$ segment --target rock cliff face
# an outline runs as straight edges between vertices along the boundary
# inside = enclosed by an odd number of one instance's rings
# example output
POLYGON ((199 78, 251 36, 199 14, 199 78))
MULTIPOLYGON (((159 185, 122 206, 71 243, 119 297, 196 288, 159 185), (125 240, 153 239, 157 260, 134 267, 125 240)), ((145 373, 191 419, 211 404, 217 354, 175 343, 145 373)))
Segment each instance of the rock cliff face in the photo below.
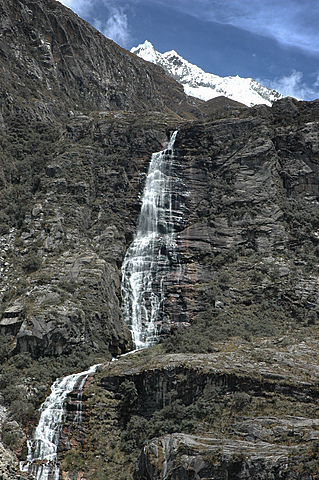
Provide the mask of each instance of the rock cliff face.
MULTIPOLYGON (((130 342, 120 309, 120 268, 127 244, 131 241, 139 208, 138 195, 141 190, 145 171, 152 152, 161 149, 165 134, 166 125, 151 114, 140 117, 138 122, 133 114, 119 114, 114 118, 114 114, 99 116, 73 118, 63 129, 58 136, 46 143, 46 147, 52 151, 40 159, 38 186, 33 194, 32 178, 23 177, 25 169, 29 168, 25 159, 18 162, 15 174, 20 178, 12 185, 9 171, 5 170, 2 203, 5 214, 2 261, 2 272, 3 318, 0 324, 3 333, 14 334, 16 352, 30 352, 33 356, 58 355, 71 352, 75 347, 88 346, 90 350, 118 353, 129 348, 130 342), (12 188, 15 204, 10 204, 10 193, 12 188)), ((2 137, 7 141, 9 127, 2 137)))
MULTIPOLYGON (((184 217, 177 233, 177 250, 180 266, 177 282, 173 275, 164 285, 166 299, 159 328, 162 344, 137 356, 137 364, 115 363, 100 372, 87 388, 86 411, 81 429, 66 423, 60 454, 64 478, 116 478, 129 473, 144 442, 147 446, 140 457, 134 478, 230 478, 309 478, 316 473, 318 426, 315 420, 317 405, 318 279, 318 188, 319 103, 284 99, 269 107, 246 108, 220 98, 203 104, 192 104, 180 87, 159 68, 133 56, 105 38, 71 12, 53 0, 0 1, 0 72, 1 90, 0 141, 0 287, 1 317, 0 322, 1 402, 8 408, 0 439, 24 458, 26 427, 37 421, 35 413, 53 379, 130 350, 131 340, 120 309, 121 264, 134 234, 151 153, 161 150, 168 133, 178 128, 175 149, 184 192, 176 192, 177 201, 183 201, 184 217), (284 467, 287 455, 291 461, 290 477, 284 467), (124 410, 127 401, 131 408, 128 416, 124 410)), ((4 478, 12 478, 12 454, 5 454, 4 478)))
POLYGON ((178 235, 178 246, 183 269, 183 276, 179 284, 167 285, 167 315, 174 322, 192 322, 195 316, 200 319, 210 306, 215 311, 210 313, 232 323, 231 316, 238 317, 232 333, 239 333, 240 322, 247 334, 276 331, 285 325, 305 321, 309 316, 315 318, 318 314, 317 258, 318 192, 318 109, 319 105, 317 101, 308 104, 287 99, 276 103, 273 108, 257 107, 242 111, 237 118, 209 121, 182 126, 178 133, 175 146, 179 156, 180 172, 188 194, 186 198, 184 224, 178 235), (272 304, 281 315, 273 320, 272 304), (302 285, 310 292, 306 302, 302 285), (310 110, 313 115, 309 122, 310 110))
MULTIPOLYGON (((316 277, 316 263, 306 261, 317 258, 317 227, 318 163, 316 151, 318 140, 317 123, 303 120, 308 108, 316 116, 317 102, 308 105, 284 99, 272 108, 244 110, 239 118, 203 122, 180 127, 176 142, 180 173, 187 191, 184 220, 177 237, 182 273, 180 280, 163 285, 167 292, 164 313, 163 335, 168 328, 181 328, 206 314, 209 307, 219 323, 227 320, 230 334, 277 333, 317 315, 318 287, 316 277), (286 120, 291 108, 297 109, 297 121, 286 120), (275 319, 273 308, 275 304, 279 318, 275 319), (231 321, 237 315, 237 325, 231 321)), ((3 207, 13 228, 3 238, 4 251, 3 256, 4 301, 3 318, 0 324, 3 332, 16 335, 16 350, 39 356, 71 352, 74 347, 85 344, 98 351, 120 352, 129 347, 129 339, 121 320, 120 303, 120 268, 126 248, 132 238, 140 205, 139 201, 151 152, 162 149, 166 125, 173 125, 173 120, 167 117, 165 125, 152 114, 135 116, 121 113, 101 116, 74 117, 62 130, 40 170, 39 186, 34 194, 20 193, 22 200, 30 202, 24 213, 22 228, 18 228, 10 205, 4 203, 12 182, 6 178, 3 193, 3 207)), ((18 185, 29 188, 25 179, 19 179, 18 185)), ((17 168, 25 169, 25 162, 21 161, 17 168)))
POLYGON ((18 470, 15 457, 13 453, 5 449, 0 442, 0 473, 1 477, 5 480, 22 480, 25 478, 18 470))
POLYGON ((275 474, 280 478, 296 478, 288 474, 287 460, 291 449, 284 449, 264 443, 260 446, 253 442, 240 440, 227 443, 223 441, 223 450, 220 449, 220 439, 212 436, 192 436, 184 434, 174 434, 150 442, 144 449, 134 473, 134 478, 146 480, 155 478, 168 479, 176 478, 185 479, 213 478, 217 480, 222 480, 226 478, 252 478, 259 480, 271 478, 275 474))
MULTIPOLYGON (((235 479, 305 479, 317 474, 318 460, 318 432, 319 424, 316 414, 318 398, 317 367, 313 355, 316 349, 317 340, 307 337, 299 339, 286 337, 279 339, 241 341, 237 339, 214 343, 215 354, 176 354, 166 355, 149 352, 123 357, 117 361, 103 366, 87 391, 90 398, 87 412, 90 419, 99 416, 100 425, 86 424, 86 438, 98 438, 102 431, 107 432, 107 439, 86 443, 86 451, 89 459, 92 454, 99 457, 100 467, 112 478, 117 478, 123 470, 128 468, 127 459, 111 453, 121 449, 129 455, 144 443, 136 464, 129 467, 135 480, 200 478, 235 479), (113 466, 118 470, 112 473, 113 466)), ((66 453, 66 467, 73 456, 66 453)), ((92 475, 87 468, 85 475, 92 475)))

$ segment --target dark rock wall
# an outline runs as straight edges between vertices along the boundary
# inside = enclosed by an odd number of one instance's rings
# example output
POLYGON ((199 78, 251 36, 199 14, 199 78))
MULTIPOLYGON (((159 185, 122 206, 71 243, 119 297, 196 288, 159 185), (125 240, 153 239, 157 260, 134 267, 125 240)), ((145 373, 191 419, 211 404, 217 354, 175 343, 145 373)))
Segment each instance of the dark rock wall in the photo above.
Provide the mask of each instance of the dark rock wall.
MULTIPOLYGON (((209 121, 181 126, 175 144, 182 167, 182 175, 189 194, 186 201, 185 218, 186 227, 177 235, 184 276, 179 285, 180 311, 184 300, 185 320, 189 322, 208 302, 204 298, 212 284, 222 287, 231 305, 233 297, 237 303, 249 303, 257 288, 261 296, 268 296, 272 281, 265 271, 280 269, 277 278, 281 286, 275 294, 285 310, 293 295, 297 304, 304 308, 304 303, 296 294, 299 281, 309 281, 309 270, 316 276, 316 268, 311 259, 317 256, 318 196, 318 102, 304 103, 286 99, 275 104, 273 108, 257 107, 243 113, 241 118, 209 121), (309 257, 306 268, 300 267, 296 254, 304 249, 304 241, 309 243, 309 257), (250 285, 239 281, 240 271, 246 271, 247 277, 252 276, 252 269, 263 270, 250 285), (289 298, 286 305, 282 293, 283 289, 289 298), (227 278, 221 286, 221 271, 227 278), (312 113, 312 121, 308 123, 309 109, 312 113), (292 285, 287 286, 287 274, 292 285)), ((312 297, 314 311, 318 311, 318 302, 312 297)), ((174 313, 176 299, 176 295, 171 308, 174 313)), ((311 305, 307 306, 304 312, 305 317, 311 305)), ((214 295, 212 305, 219 299, 214 295)))
MULTIPOLYGON (((280 448, 265 443, 262 447, 262 453, 254 442, 242 441, 224 442, 222 451, 220 447, 219 439, 212 435, 203 437, 180 434, 176 434, 156 439, 146 445, 137 462, 133 479, 138 480, 153 480, 157 479, 166 480, 198 480, 202 478, 212 478, 216 480, 224 480, 228 479, 237 480, 245 479, 264 480, 275 478, 286 480, 295 478, 295 472, 289 473, 288 457, 291 452, 289 448, 280 448)), ((308 478, 304 476, 298 478, 308 478)))
POLYGON ((235 392, 245 392, 257 396, 270 396, 274 393, 292 399, 305 402, 316 402, 319 397, 319 389, 311 383, 291 380, 288 376, 268 373, 256 366, 256 375, 249 369, 247 374, 232 367, 227 373, 219 370, 221 362, 214 367, 215 356, 203 355, 179 354, 166 357, 157 357, 159 368, 154 368, 144 365, 136 374, 127 370, 123 376, 112 375, 112 366, 107 376, 102 377, 99 382, 100 386, 117 394, 123 382, 127 380, 134 382, 138 395, 138 400, 135 410, 136 414, 149 418, 157 411, 177 400, 187 407, 200 399, 208 398, 214 392, 218 392, 218 397, 221 398, 235 392))
POLYGON ((105 398, 113 398, 117 405, 118 414, 124 415, 123 408, 125 403, 126 428, 121 415, 117 420, 122 427, 122 449, 131 452, 127 439, 138 438, 139 428, 149 433, 141 449, 135 466, 133 478, 150 480, 161 479, 207 478, 260 479, 269 480, 273 478, 296 479, 316 478, 318 463, 318 420, 316 416, 318 393, 315 370, 311 358, 316 342, 309 342, 309 338, 292 339, 285 345, 275 339, 246 342, 233 339, 227 342, 215 343, 215 353, 206 355, 183 354, 161 355, 142 353, 124 357, 103 367, 94 380, 105 393, 105 398), (308 367, 305 376, 305 361, 308 367))

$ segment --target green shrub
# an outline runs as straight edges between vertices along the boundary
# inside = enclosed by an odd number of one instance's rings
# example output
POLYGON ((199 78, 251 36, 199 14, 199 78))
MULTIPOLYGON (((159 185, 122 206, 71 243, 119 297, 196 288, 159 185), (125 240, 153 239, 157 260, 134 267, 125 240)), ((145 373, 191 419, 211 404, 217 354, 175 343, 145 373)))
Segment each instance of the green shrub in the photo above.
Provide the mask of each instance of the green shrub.
POLYGON ((33 362, 30 354, 28 353, 19 353, 13 357, 8 361, 8 365, 13 366, 17 369, 20 370, 27 368, 31 366, 33 362))
POLYGON ((75 468, 79 470, 87 471, 88 466, 84 453, 80 451, 74 449, 70 449, 66 454, 63 461, 63 466, 64 470, 68 470, 71 468, 75 468))
POLYGON ((48 272, 42 271, 44 272, 40 272, 36 280, 38 285, 45 285, 50 283, 51 281, 51 276, 48 272))
POLYGON ((4 235, 8 234, 10 230, 8 224, 1 222, 0 225, 0 236, 3 235, 4 235))
POLYGON ((73 294, 75 291, 77 287, 77 283, 74 281, 63 280, 58 283, 59 288, 60 288, 68 292, 69 293, 73 294))
POLYGON ((34 405, 26 400, 25 398, 20 399, 22 398, 11 401, 10 408, 13 419, 22 424, 25 424, 30 414, 31 414, 34 409, 34 405))
POLYGON ((251 399, 250 395, 244 392, 238 391, 233 394, 232 402, 232 406, 235 410, 236 411, 240 411, 242 410, 250 404, 251 400, 251 399))
POLYGON ((17 446, 19 441, 19 435, 16 431, 12 431, 12 422, 5 422, 3 425, 1 433, 1 439, 4 444, 8 447, 14 450, 17 446))
POLYGON ((37 254, 33 252, 29 254, 23 259, 22 266, 23 270, 28 274, 36 271, 41 267, 42 261, 41 257, 37 254))
POLYGON ((128 453, 131 453, 138 449, 140 449, 145 442, 147 438, 148 422, 144 417, 133 415, 127 424, 125 429, 122 434, 121 439, 121 444, 124 451, 128 453))
POLYGON ((13 347, 12 346, 12 338, 14 338, 10 335, 9 334, 1 336, 0 345, 0 364, 2 364, 8 359, 13 347))
MULTIPOLYGON (((10 406, 15 400, 23 398, 22 397, 22 391, 21 386, 14 384, 10 384, 3 388, 2 390, 2 394, 4 399, 4 403, 8 406, 10 406)), ((14 376, 11 380, 11 381, 14 380, 14 376)))

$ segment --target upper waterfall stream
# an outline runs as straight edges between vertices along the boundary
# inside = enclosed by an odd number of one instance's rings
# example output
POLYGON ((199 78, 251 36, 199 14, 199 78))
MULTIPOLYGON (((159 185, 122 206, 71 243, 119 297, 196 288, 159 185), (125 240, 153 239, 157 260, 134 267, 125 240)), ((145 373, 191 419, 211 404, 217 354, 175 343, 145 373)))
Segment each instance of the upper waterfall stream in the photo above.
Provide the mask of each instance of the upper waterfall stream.
POLYGON ((134 347, 138 350, 152 345, 158 342, 158 322, 163 321, 165 293, 164 282, 172 270, 172 265, 177 272, 179 268, 177 256, 175 233, 181 223, 183 214, 179 199, 179 189, 181 181, 176 171, 175 155, 173 150, 177 132, 174 131, 164 150, 153 154, 149 167, 142 199, 142 205, 135 237, 128 249, 122 265, 122 308, 124 319, 131 330, 134 347))

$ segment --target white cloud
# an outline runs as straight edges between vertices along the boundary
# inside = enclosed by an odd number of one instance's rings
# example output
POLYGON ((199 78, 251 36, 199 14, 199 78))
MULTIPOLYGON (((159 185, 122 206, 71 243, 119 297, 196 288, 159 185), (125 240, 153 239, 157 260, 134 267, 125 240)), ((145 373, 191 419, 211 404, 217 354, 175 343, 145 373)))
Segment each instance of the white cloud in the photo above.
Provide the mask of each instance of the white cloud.
POLYGON ((105 24, 101 21, 99 19, 95 19, 94 26, 106 36, 122 46, 128 45, 130 37, 128 21, 127 17, 123 9, 116 7, 112 4, 107 3, 109 2, 104 2, 109 10, 109 16, 105 24))
POLYGON ((180 10, 202 20, 213 21, 223 24, 229 24, 248 31, 252 33, 275 39, 283 45, 292 46, 304 49, 315 54, 319 54, 319 31, 318 27, 319 9, 319 2, 315 0, 229 0, 198 0, 195 2, 192 0, 177 0, 172 4, 171 0, 152 0, 157 2, 180 10))
POLYGON ((286 76, 278 77, 272 80, 264 79, 257 79, 257 81, 268 87, 276 90, 281 93, 285 96, 289 96, 294 97, 298 99, 305 100, 312 100, 319 97, 319 75, 318 75, 315 83, 311 86, 306 85, 303 80, 303 76, 302 72, 297 71, 293 70, 291 74, 286 76))
MULTIPOLYGON (((130 38, 129 28, 127 16, 123 8, 115 5, 114 0, 102 0, 103 3, 109 15, 107 19, 94 18, 93 26, 106 36, 122 46, 127 46, 129 42, 130 38)), ((96 7, 96 2, 93 0, 59 0, 61 3, 70 8, 76 13, 81 16, 90 15, 94 16, 98 10, 96 7)))

